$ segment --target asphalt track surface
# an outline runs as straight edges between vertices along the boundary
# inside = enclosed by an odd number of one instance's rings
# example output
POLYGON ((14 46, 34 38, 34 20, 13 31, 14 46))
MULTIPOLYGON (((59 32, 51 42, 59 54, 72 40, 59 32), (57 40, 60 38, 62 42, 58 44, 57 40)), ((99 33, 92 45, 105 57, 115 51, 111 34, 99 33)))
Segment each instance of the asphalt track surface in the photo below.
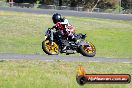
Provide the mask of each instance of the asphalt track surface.
MULTIPOLYGON (((80 61, 84 62, 85 61, 100 62, 117 62, 132 63, 132 58, 105 58, 97 57, 99 58, 95 57, 94 58, 92 57, 76 56, 56 56, 58 55, 52 56, 44 55, 28 54, 18 54, 4 53, 0 53, 0 60, 27 60, 27 59, 31 60, 38 59, 46 61, 60 60, 65 61, 80 61)), ((75 16, 84 17, 99 18, 109 19, 116 20, 125 20, 132 21, 132 15, 126 15, 116 14, 112 14, 96 13, 80 12, 76 11, 62 10, 45 9, 37 9, 21 8, 16 8, 12 7, 14 8, 4 7, 0 7, 0 10, 9 11, 25 12, 39 14, 47 14, 52 15, 54 13, 60 13, 65 16, 75 16)))
POLYGON ((132 63, 132 58, 103 58, 99 57, 101 58, 97 57, 99 58, 95 57, 91 57, 77 56, 65 56, 53 55, 55 56, 51 55, 44 55, 30 54, 19 54, 5 53, 0 53, 0 60, 35 60, 36 59, 46 61, 53 61, 57 60, 64 61, 75 61, 84 62, 88 61, 93 62, 119 62, 128 63, 132 63))
POLYGON ((88 12, 84 12, 80 11, 82 12, 77 11, 65 10, 61 10, 47 9, 38 9, 24 8, 9 7, 0 7, 0 10, 9 11, 10 11, 25 12, 39 14, 47 14, 51 15, 55 13, 59 13, 65 16, 75 16, 84 17, 99 18, 107 19, 118 20, 123 20, 132 21, 132 15, 128 14, 130 15, 122 14, 110 14, 102 13, 88 12))

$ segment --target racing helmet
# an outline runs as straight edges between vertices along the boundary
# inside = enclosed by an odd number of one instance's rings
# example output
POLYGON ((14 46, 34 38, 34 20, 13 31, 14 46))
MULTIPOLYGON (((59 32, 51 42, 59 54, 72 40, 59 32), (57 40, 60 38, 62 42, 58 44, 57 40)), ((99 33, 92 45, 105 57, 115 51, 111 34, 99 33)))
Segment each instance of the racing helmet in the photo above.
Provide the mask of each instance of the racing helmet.
POLYGON ((56 13, 54 15, 53 13, 52 19, 54 24, 58 23, 56 22, 61 22, 61 18, 62 19, 60 14, 56 13))

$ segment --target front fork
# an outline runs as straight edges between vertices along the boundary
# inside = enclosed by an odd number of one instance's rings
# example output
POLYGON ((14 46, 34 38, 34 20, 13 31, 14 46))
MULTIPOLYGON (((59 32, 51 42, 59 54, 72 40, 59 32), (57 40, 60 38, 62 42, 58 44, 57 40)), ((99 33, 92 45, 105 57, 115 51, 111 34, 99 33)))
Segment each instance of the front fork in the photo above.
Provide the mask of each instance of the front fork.
POLYGON ((53 45, 53 30, 51 30, 50 37, 50 44, 53 45))
POLYGON ((45 35, 45 40, 49 40, 51 45, 53 45, 53 30, 50 30, 50 34, 46 35, 48 34, 45 35))

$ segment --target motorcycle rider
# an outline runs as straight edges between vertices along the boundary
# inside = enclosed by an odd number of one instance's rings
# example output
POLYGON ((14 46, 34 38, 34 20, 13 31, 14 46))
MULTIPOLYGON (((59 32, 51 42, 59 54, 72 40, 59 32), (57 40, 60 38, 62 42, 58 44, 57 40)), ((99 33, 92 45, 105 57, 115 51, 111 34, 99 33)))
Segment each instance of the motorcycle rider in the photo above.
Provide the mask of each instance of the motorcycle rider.
MULTIPOLYGON (((63 37, 65 37, 69 39, 69 40, 76 41, 75 36, 74 35, 75 31, 71 24, 69 23, 68 19, 64 18, 62 18, 62 16, 60 14, 56 13, 54 14, 53 14, 52 18, 53 22, 55 25, 55 26, 52 27, 55 28, 56 28, 56 25, 60 25, 58 26, 61 27, 57 30, 60 30, 63 37)), ((65 47, 62 49, 64 50, 67 48, 65 47)))
MULTIPOLYGON (((59 25, 61 25, 59 29, 61 32, 63 36, 71 37, 71 39, 74 39, 74 35, 75 31, 72 26, 69 22, 65 17, 63 19, 60 14, 56 13, 54 15, 53 13, 52 19, 54 24, 59 25)), ((54 25, 53 27, 55 27, 54 25)))

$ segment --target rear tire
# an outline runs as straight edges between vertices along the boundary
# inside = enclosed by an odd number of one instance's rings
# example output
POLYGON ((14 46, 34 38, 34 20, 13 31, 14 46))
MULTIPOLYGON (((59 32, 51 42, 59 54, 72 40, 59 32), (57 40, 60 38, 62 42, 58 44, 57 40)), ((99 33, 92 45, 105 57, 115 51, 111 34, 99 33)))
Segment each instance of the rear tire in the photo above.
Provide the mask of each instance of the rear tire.
POLYGON ((49 55, 58 55, 59 53, 59 48, 58 46, 54 41, 52 46, 49 41, 50 40, 44 40, 42 43, 42 48, 45 53, 49 55))
POLYGON ((92 43, 88 43, 91 45, 89 45, 92 50, 89 50, 89 47, 85 46, 86 45, 81 45, 79 48, 80 53, 84 56, 90 57, 94 57, 96 53, 96 49, 94 45, 92 43))

